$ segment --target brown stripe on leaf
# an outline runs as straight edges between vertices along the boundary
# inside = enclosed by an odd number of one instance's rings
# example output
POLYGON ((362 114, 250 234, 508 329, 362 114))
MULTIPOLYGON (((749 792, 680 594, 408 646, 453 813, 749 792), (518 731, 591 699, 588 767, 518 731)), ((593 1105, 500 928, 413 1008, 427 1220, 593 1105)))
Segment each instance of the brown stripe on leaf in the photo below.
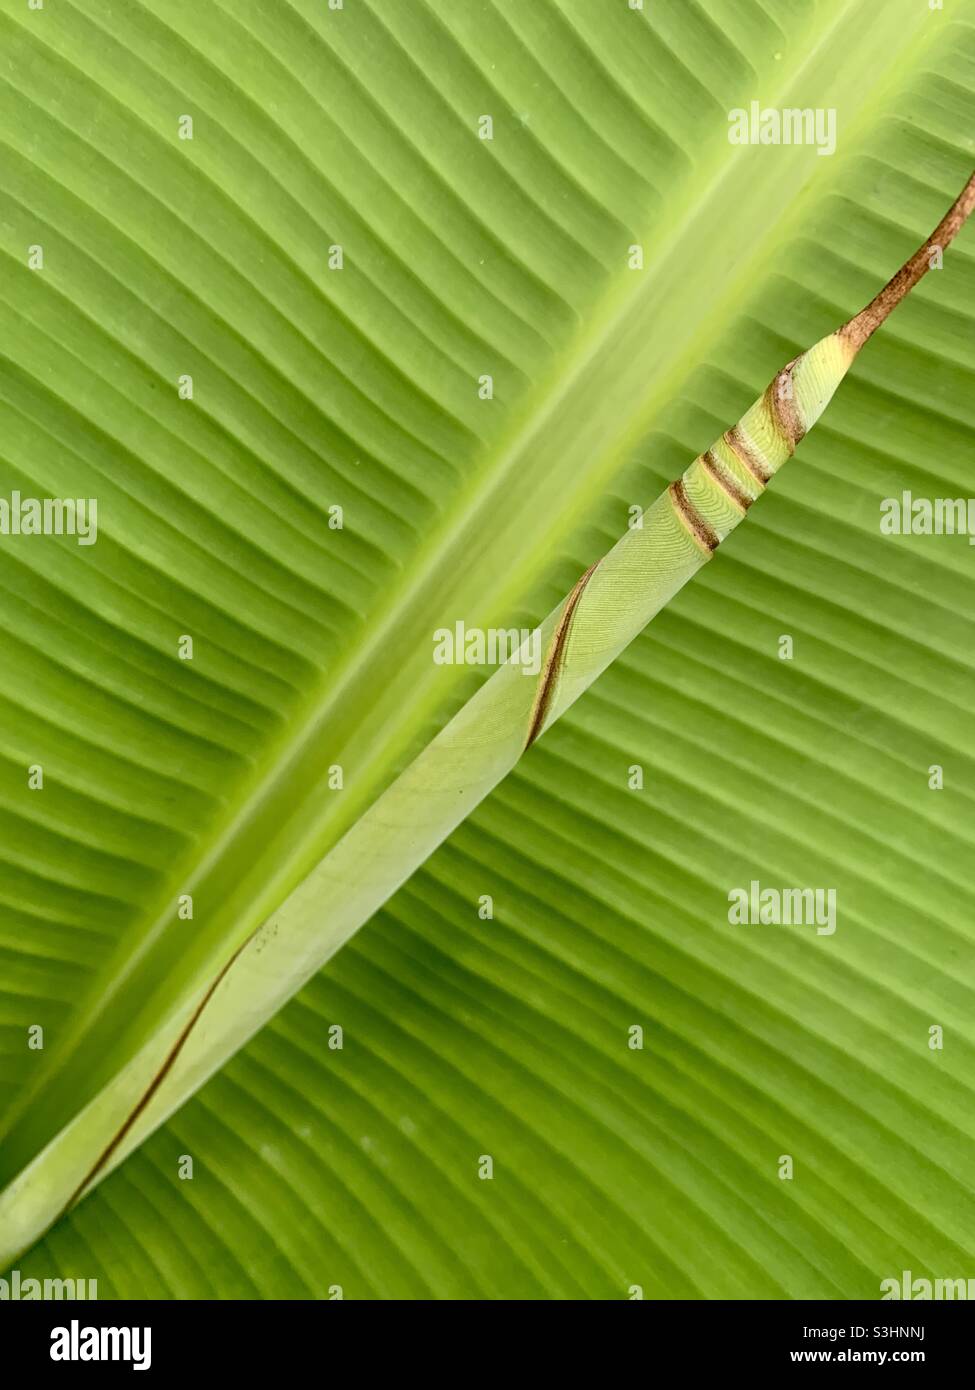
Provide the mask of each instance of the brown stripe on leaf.
POLYGON ((526 751, 537 738, 542 730, 563 664, 567 640, 573 616, 581 596, 600 561, 596 561, 579 579, 566 599, 546 656, 533 706, 530 724, 525 746, 526 751))
POLYGON ((700 458, 701 467, 708 475, 726 494, 736 507, 743 512, 747 511, 753 499, 743 490, 737 480, 710 448, 700 458))
POLYGON ((784 439, 791 455, 806 433, 794 397, 794 385, 792 372, 797 359, 778 372, 766 390, 765 399, 775 428, 784 439))
POLYGON ((723 434, 723 439, 742 464, 761 486, 765 487, 773 475, 761 455, 741 431, 738 424, 723 434))
POLYGON ((689 498, 682 480, 677 480, 670 485, 668 491, 676 513, 697 544, 709 555, 718 547, 720 540, 717 534, 698 512, 689 498))
POLYGON ((263 923, 254 929, 221 968, 209 986, 139 1100, 69 1198, 56 1220, 60 1220, 86 1190, 110 1160, 147 1107, 172 1069, 201 1016, 228 972, 260 930, 263 923))

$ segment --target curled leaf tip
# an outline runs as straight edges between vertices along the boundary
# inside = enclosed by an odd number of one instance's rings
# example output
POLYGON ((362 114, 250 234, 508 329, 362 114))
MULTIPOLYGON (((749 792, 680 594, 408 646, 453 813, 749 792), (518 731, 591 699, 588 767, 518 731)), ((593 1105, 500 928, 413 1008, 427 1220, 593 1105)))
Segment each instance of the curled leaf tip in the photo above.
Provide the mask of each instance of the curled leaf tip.
POLYGON ((895 308, 932 266, 935 251, 944 251, 956 236, 975 207, 975 172, 973 172, 957 199, 933 232, 868 305, 841 328, 838 333, 858 351, 895 308))
MULTIPOLYGON (((597 566, 588 569, 571 591, 552 623, 547 655, 528 720, 527 750, 567 703, 560 689, 579 667, 588 665, 595 650, 614 646, 605 633, 613 614, 628 641, 687 579, 712 556, 820 418, 862 346, 895 307, 931 267, 936 249, 945 250, 975 206, 975 173, 937 228, 864 310, 782 367, 753 406, 685 471, 643 515, 638 533, 630 533, 601 561, 598 581, 589 585, 597 566), (640 594, 629 616, 619 596, 640 594)), ((582 682, 575 676, 574 686, 581 689, 591 676, 582 682)))

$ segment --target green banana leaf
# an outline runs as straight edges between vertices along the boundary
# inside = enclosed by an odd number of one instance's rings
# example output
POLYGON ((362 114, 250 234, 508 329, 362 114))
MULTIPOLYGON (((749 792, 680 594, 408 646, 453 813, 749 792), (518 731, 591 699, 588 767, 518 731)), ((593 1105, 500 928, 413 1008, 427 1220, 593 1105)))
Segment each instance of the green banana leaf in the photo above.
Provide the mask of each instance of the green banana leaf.
MULTIPOLYGON (((271 970, 228 1026, 232 1059, 208 1081, 206 1065, 157 1093, 83 1199, 46 1229, 131 1109, 130 1091, 205 984, 298 887, 491 673, 432 661, 434 631, 445 626, 534 627, 660 490, 747 407, 777 368, 857 311, 934 226, 971 171, 975 141, 975 2, 748 0, 323 0, 1 0, 2 495, 97 497, 98 540, 0 536, 2 874, 0 901, 0 1256, 30 1277, 97 1277, 100 1297, 874 1298, 891 1275, 966 1276, 973 1271, 972 554, 965 536, 882 535, 883 498, 967 496, 975 398, 975 258, 970 231, 862 353, 825 418, 722 550, 443 846, 282 1010, 271 970), (728 891, 753 883, 833 888, 838 929, 730 924, 728 891), (752 105, 836 111, 836 148, 730 143, 729 112, 752 105)), ((316 963, 293 965, 282 999, 316 963)), ((292 950, 284 929, 266 959, 292 950)))

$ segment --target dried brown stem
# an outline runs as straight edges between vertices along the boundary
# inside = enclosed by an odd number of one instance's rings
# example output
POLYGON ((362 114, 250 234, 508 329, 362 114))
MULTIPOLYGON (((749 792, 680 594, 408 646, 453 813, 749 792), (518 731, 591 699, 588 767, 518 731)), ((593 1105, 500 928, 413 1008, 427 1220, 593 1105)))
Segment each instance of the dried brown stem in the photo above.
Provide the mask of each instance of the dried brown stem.
POLYGON ((932 254, 936 248, 944 251, 957 234, 975 207, 975 173, 974 171, 958 198, 932 234, 866 307, 839 330, 840 335, 847 338, 858 351, 899 303, 930 269, 932 254))

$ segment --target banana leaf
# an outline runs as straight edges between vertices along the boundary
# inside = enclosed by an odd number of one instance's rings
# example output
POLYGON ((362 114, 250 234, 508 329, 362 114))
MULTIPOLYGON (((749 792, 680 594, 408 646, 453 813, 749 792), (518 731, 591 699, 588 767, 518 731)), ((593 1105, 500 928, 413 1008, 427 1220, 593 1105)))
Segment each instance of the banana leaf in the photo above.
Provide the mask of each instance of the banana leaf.
POLYGON ((346 874, 341 845, 387 853, 380 808, 427 749, 497 681, 486 668, 434 661, 434 634, 456 626, 534 630, 652 501, 735 422, 779 368, 847 321, 930 232, 972 171, 974 8, 765 0, 764 5, 410 0, 53 3, 38 9, 3 0, 3 495, 98 498, 98 541, 11 534, 1 542, 3 879, 0 930, 0 1255, 28 1274, 97 1276, 101 1297, 874 1297, 888 1275, 965 1273, 971 1259, 971 555, 966 535, 886 534, 884 501, 965 498, 971 422, 975 272, 969 232, 861 352, 824 419, 718 553, 551 729, 530 717, 525 757, 429 860, 386 864, 391 900, 370 869, 346 874), (832 890, 837 928, 731 923, 728 894, 753 884, 832 890), (753 108, 834 111, 836 146, 733 143, 734 119, 753 108), (201 997, 239 950, 246 978, 198 1015, 201 997), (364 928, 329 962, 336 909, 364 928), (308 890, 339 855, 334 902, 308 890), (146 1098, 188 1022, 190 1044, 146 1098))

